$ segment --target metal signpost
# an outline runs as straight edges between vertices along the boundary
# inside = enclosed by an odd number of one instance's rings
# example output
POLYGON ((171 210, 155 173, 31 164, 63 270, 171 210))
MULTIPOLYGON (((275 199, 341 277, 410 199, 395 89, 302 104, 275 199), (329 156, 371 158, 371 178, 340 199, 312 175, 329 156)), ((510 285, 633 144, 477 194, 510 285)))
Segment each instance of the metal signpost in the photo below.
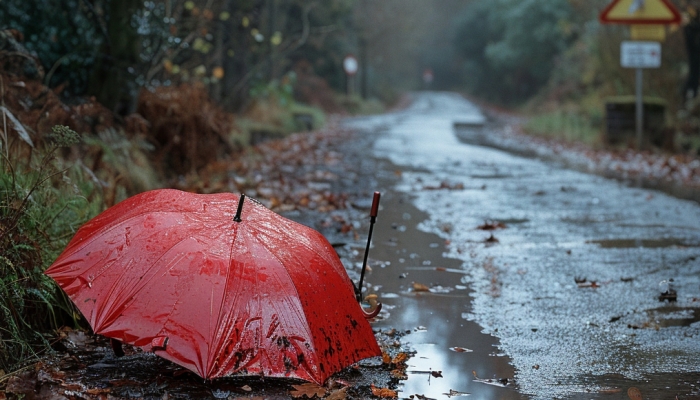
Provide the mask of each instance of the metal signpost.
POLYGON ((657 42, 627 41, 621 42, 621 50, 620 54, 621 60, 621 66, 625 68, 636 68, 636 136, 637 148, 640 149, 642 145, 643 135, 643 97, 642 93, 643 85, 643 68, 659 68, 661 64, 661 45, 657 42))
POLYGON ((348 95, 353 95, 354 77, 359 70, 359 65, 358 61, 356 57, 352 55, 347 55, 343 61, 343 67, 347 77, 346 86, 347 86, 346 90, 348 95))
POLYGON ((668 0, 613 0, 599 15, 600 22, 604 24, 625 24, 631 27, 631 38, 635 41, 622 41, 621 46, 621 66, 627 68, 636 68, 636 132, 637 148, 641 149, 643 130, 643 99, 642 95, 643 73, 643 68, 659 68, 661 64, 661 42, 665 37, 665 25, 679 24, 681 20, 681 15, 672 3, 668 0))

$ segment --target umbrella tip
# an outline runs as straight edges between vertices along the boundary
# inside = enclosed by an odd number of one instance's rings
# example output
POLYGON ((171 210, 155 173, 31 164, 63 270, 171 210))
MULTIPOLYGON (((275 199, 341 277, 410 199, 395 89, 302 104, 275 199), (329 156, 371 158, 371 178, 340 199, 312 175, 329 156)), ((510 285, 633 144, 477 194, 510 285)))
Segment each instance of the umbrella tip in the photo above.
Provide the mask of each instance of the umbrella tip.
POLYGON ((244 200, 245 202, 245 194, 241 194, 239 200, 237 209, 236 214, 233 219, 236 222, 240 222, 242 221, 241 216, 244 200))

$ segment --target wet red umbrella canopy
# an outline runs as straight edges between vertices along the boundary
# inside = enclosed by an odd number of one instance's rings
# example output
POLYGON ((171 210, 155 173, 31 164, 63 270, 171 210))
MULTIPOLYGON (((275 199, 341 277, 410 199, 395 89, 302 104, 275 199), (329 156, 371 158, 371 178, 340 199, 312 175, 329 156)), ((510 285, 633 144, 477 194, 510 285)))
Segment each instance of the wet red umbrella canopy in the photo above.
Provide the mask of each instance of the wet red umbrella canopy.
POLYGON ((208 379, 241 373, 275 377, 294 377, 322 384, 332 374, 358 361, 381 353, 364 313, 356 301, 353 285, 333 248, 319 232, 278 215, 255 201, 242 201, 234 194, 195 194, 166 189, 147 192, 128 199, 110 208, 84 225, 47 272, 70 297, 97 333, 142 348, 183 366, 208 379), (234 220, 239 203, 242 207, 239 221, 234 220))

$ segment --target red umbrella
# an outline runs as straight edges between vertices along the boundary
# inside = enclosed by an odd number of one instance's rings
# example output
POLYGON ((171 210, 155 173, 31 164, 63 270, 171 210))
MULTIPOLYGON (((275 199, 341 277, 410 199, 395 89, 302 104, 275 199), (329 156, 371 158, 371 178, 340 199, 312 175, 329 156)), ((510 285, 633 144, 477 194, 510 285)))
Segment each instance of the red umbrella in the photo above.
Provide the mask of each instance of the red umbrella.
POLYGON ((196 194, 166 189, 142 193, 113 206, 84 225, 47 272, 70 297, 91 325, 95 333, 137 346, 181 365, 208 379, 239 373, 276 377, 294 377, 322 384, 332 374, 362 359, 381 354, 365 314, 356 301, 353 285, 333 248, 319 232, 278 215, 255 201, 244 202, 232 194, 196 194))

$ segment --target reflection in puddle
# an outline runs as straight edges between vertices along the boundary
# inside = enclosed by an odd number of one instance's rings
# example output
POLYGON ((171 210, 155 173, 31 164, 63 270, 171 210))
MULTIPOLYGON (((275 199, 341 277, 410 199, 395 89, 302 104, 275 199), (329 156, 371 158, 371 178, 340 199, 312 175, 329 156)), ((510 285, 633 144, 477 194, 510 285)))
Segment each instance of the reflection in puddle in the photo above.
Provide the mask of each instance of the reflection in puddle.
POLYGON ((393 328, 403 331, 411 331, 401 341, 407 345, 406 351, 415 351, 415 355, 408 360, 407 378, 400 386, 399 398, 415 398, 448 399, 457 396, 467 396, 486 399, 519 399, 523 397, 513 389, 514 370, 507 357, 492 355, 497 352, 497 339, 487 334, 482 333, 483 327, 474 322, 463 319, 462 314, 471 310, 469 291, 462 281, 465 272, 459 260, 443 258, 444 246, 437 236, 419 231, 416 226, 424 217, 409 202, 401 200, 388 190, 383 197, 383 209, 380 219, 375 227, 375 246, 371 251, 372 258, 389 262, 387 268, 374 268, 368 280, 378 288, 379 299, 392 312, 387 317, 374 323, 374 329, 393 328), (399 232, 391 228, 391 222, 402 219, 406 211, 413 216, 405 231, 399 232), (495 385, 485 385, 474 377, 473 372, 481 379, 496 381, 506 379, 510 384, 506 387, 495 385), (384 246, 389 237, 394 237, 395 246, 384 246), (431 260, 439 266, 423 266, 424 260, 431 260), (421 288, 425 287, 426 291, 415 291, 415 287, 421 288))
POLYGON ((655 325, 659 327, 670 327, 674 326, 679 327, 684 327, 689 326, 694 323, 700 321, 700 308, 688 308, 668 306, 647 310, 650 320, 654 322, 655 325))

